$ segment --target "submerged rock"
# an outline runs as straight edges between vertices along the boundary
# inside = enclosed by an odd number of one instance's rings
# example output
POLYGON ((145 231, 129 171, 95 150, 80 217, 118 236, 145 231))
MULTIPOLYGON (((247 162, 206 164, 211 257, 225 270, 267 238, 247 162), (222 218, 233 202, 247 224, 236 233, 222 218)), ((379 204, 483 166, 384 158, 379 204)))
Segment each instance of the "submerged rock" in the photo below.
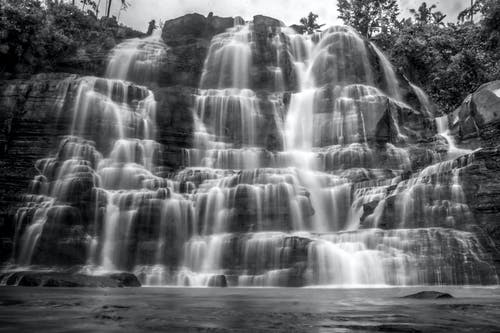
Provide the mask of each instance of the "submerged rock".
POLYGON ((109 288, 124 287, 140 287, 141 285, 135 274, 124 272, 96 276, 76 273, 54 272, 47 272, 25 271, 24 272, 4 273, 2 280, 4 280, 7 286, 41 287, 105 287, 109 288))
POLYGON ((445 293, 434 291, 422 291, 417 293, 405 296, 403 296, 403 298, 424 299, 446 299, 453 298, 453 296, 447 293, 445 293))

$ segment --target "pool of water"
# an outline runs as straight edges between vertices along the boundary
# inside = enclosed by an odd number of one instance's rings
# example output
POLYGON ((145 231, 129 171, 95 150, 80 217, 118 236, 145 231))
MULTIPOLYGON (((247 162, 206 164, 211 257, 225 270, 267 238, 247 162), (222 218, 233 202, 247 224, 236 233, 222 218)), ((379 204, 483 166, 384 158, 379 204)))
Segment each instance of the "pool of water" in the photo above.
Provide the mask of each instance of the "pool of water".
POLYGON ((221 289, 199 288, 134 288, 114 289, 1 287, 0 292, 0 332, 24 331, 29 332, 136 332, 144 331, 179 332, 380 332, 468 332, 472 331, 491 332, 500 331, 500 288, 453 287, 383 288, 379 289, 265 288, 233 288, 221 289), (431 300, 411 299, 401 297, 424 290, 433 290, 450 293, 455 298, 431 300))

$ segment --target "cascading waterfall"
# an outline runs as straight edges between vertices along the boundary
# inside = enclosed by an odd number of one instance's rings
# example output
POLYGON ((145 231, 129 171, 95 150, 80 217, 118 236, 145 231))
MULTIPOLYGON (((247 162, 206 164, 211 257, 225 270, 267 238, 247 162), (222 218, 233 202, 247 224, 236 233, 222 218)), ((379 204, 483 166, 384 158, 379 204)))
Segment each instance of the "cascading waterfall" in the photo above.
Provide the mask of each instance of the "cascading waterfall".
POLYGON ((167 238, 173 223, 177 235, 187 234, 193 209, 189 201, 173 191, 173 182, 155 175, 160 151, 160 144, 154 140, 156 103, 153 93, 146 88, 123 80, 130 79, 142 82, 152 82, 166 54, 166 47, 158 37, 128 40, 119 45, 112 53, 107 71, 108 76, 120 79, 107 79, 87 77, 78 80, 74 89, 73 120, 70 135, 62 140, 55 156, 38 161, 36 167, 40 173, 31 184, 30 195, 26 196, 26 205, 17 212, 18 246, 19 252, 14 254, 17 264, 28 265, 33 261, 35 247, 43 245, 40 238, 65 237, 72 241, 71 235, 57 234, 57 226, 69 218, 94 221, 86 237, 88 260, 86 271, 99 272, 133 268, 134 260, 130 259, 134 254, 149 259, 148 265, 163 264, 171 247, 167 238), (155 246, 144 246, 150 242, 155 246), (92 137, 96 140, 89 140, 85 137, 92 137), (150 226, 141 225, 150 222, 150 226), (131 252, 133 246, 135 253, 131 252))
POLYGON ((455 157, 471 153, 471 150, 458 148, 455 143, 454 137, 450 134, 449 125, 449 119, 447 115, 435 118, 438 132, 446 141, 449 147, 448 150, 448 157, 455 157))
MULTIPOLYGON (((69 136, 63 138, 55 155, 36 162, 39 173, 33 181, 23 207, 17 211, 15 263, 25 266, 38 261, 36 248, 50 242, 51 237, 85 237, 87 264, 82 270, 95 274, 118 270, 131 270, 147 285, 222 286, 363 286, 441 284, 498 284, 498 277, 482 235, 466 229, 473 218, 462 190, 460 174, 469 162, 465 157, 438 162, 408 177, 413 167, 406 144, 412 134, 401 119, 416 114, 431 117, 430 101, 418 87, 410 86, 421 106, 417 112, 405 102, 397 75, 381 51, 347 27, 335 27, 305 37, 283 27, 267 37, 272 61, 263 68, 271 79, 270 93, 253 84, 257 64, 253 23, 235 22, 235 26, 212 39, 192 109, 194 123, 193 146, 184 151, 186 168, 165 179, 161 172, 161 146, 156 140, 156 100, 151 90, 133 83, 155 85, 169 49, 157 36, 126 41, 112 50, 106 78, 81 77, 74 91, 73 122, 69 136), (66 235, 58 227, 68 221, 92 220, 87 234, 66 235), (287 93, 285 58, 289 60, 297 88, 287 93), (275 145, 269 144, 269 132, 278 132, 275 145)), ((449 158, 455 149, 442 126, 444 120, 437 118, 438 131, 450 142, 449 158)), ((66 84, 63 90, 70 96, 70 87, 66 84)))
POLYGON ((111 78, 131 81, 138 84, 148 84, 157 83, 161 68, 165 63, 167 48, 160 36, 160 32, 158 29, 152 36, 141 39, 137 38, 128 40, 118 45, 112 52, 106 72, 106 77, 111 78))
MULTIPOLYGON (((307 38, 283 28, 289 44, 288 50, 298 81, 299 91, 292 93, 283 128, 284 151, 268 153, 260 142, 245 139, 245 133, 259 133, 255 115, 261 115, 257 95, 240 83, 247 82, 247 72, 243 73, 244 80, 233 80, 234 86, 216 92, 217 96, 233 96, 233 100, 215 99, 207 103, 207 92, 202 90, 194 107, 198 131, 195 136, 195 148, 187 151, 189 166, 218 168, 213 170, 198 169, 206 178, 197 186, 193 186, 198 231, 184 247, 184 266, 176 283, 187 285, 212 286, 224 279, 229 285, 248 286, 300 285, 304 279, 306 285, 384 285, 497 283, 496 273, 475 234, 440 227, 439 220, 445 218, 447 227, 455 228, 470 217, 461 190, 458 172, 453 169, 454 176, 447 178, 440 173, 452 171, 445 166, 431 166, 413 179, 402 183, 400 175, 412 167, 407 150, 388 143, 383 146, 384 161, 393 171, 392 177, 380 183, 355 189, 352 180, 353 174, 377 172, 382 159, 370 143, 370 125, 377 121, 374 115, 381 104, 393 104, 406 109, 396 75, 389 62, 374 45, 368 44, 349 28, 335 27, 307 38), (378 230, 386 204, 393 196, 401 215, 401 222, 395 230, 378 230), (422 197, 419 187, 430 175, 432 169, 438 179, 446 178, 430 186, 442 195, 437 197, 422 197), (375 87, 375 77, 368 58, 371 47, 382 69, 384 92, 375 87), (370 225, 360 226, 365 204, 375 204, 375 209, 363 220, 370 225), (244 87, 255 103, 248 103, 241 95, 230 90, 244 87), (466 265, 458 259, 442 255, 448 251, 457 251, 467 259, 466 265), (333 105, 325 105, 325 97, 333 95, 333 105), (425 214, 418 224, 413 215, 425 214), (241 121, 242 112, 246 112, 247 120, 241 121), (427 200, 434 200, 433 206, 428 206, 427 200)), ((241 44, 242 39, 230 32, 214 38, 211 51, 221 45, 232 45, 233 59, 238 59, 251 45, 251 38, 246 39, 247 46, 241 44)), ((207 76, 220 66, 220 61, 212 63, 211 52, 207 58, 201 87, 206 88, 220 88, 230 75, 220 74, 219 80, 212 78, 213 86, 207 86, 207 76)), ((412 86, 424 112, 430 115, 431 109, 427 97, 417 87, 412 86)), ((269 68, 277 84, 273 87, 282 87, 280 73, 274 65, 269 68)), ((393 126, 396 140, 405 140, 396 120, 393 126)), ((269 41, 275 47, 283 47, 278 36, 269 41)), ((246 69, 251 60, 245 59, 238 68, 246 69)), ((247 31, 242 26, 234 31, 247 31)), ((393 119, 397 116, 393 112, 388 116, 393 119)))

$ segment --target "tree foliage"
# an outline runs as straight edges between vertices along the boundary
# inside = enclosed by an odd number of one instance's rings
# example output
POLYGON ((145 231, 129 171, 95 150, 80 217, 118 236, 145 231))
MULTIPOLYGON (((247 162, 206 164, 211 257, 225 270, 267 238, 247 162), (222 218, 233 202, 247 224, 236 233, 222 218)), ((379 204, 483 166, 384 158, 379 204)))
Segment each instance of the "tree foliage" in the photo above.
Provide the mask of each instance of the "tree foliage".
POLYGON ((339 13, 339 17, 346 25, 350 25, 364 36, 369 38, 376 30, 389 30, 397 26, 398 24, 399 7, 396 0, 338 0, 337 5, 337 9, 339 13))
POLYGON ((322 26, 325 24, 321 24, 321 25, 317 23, 318 15, 311 12, 310 12, 307 17, 304 17, 300 19, 301 28, 300 30, 304 33, 312 34, 313 33, 319 31, 322 26))
POLYGON ((433 11, 438 7, 434 4, 428 6, 426 2, 424 2, 416 9, 410 9, 410 13, 412 14, 417 24, 443 24, 443 21, 446 16, 440 11, 433 11))
POLYGON ((392 63, 411 80, 419 84, 433 99, 444 112, 449 112, 455 109, 467 95, 486 82, 500 79, 500 0, 476 0, 471 7, 460 13, 457 24, 445 24, 444 20, 446 16, 433 4, 422 3, 415 9, 410 10, 411 16, 397 22, 398 9, 396 1, 372 0, 339 0, 337 4, 339 15, 346 25, 350 25, 363 35, 373 41, 389 56, 392 63), (474 24, 471 16, 480 13, 481 20, 474 24), (377 29, 385 24, 390 29, 377 29), (371 34, 376 30, 378 34, 371 34))
MULTIPOLYGON (((99 49, 109 49, 115 45, 115 39, 134 33, 131 29, 119 26, 116 20, 103 18, 99 21, 94 13, 86 13, 75 5, 69 2, 53 1, 48 0, 43 3, 38 0, 3 0, 0 9, 0 73, 31 73, 48 70, 53 70, 59 62, 76 55, 77 51, 84 52, 99 49)), ((88 0, 85 5, 92 4, 88 0)))
POLYGON ((373 37, 373 41, 388 54, 392 63, 410 79, 420 85, 432 98, 444 112, 451 112, 460 104, 467 95, 486 82, 500 79, 500 2, 495 0, 479 0, 482 4, 476 5, 482 15, 482 20, 474 24, 467 22, 456 24, 443 24, 442 20, 436 19, 436 6, 422 3, 417 10, 412 11, 413 18, 403 20, 399 28, 388 34, 380 34, 373 37))

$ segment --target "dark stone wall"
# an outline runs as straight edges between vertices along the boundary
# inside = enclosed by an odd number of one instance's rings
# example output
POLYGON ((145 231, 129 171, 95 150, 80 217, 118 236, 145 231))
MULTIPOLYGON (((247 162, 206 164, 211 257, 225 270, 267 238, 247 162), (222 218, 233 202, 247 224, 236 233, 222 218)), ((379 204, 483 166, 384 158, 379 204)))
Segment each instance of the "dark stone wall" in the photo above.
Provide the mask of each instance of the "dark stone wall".
POLYGON ((162 38, 169 47, 167 65, 162 71, 160 75, 160 85, 165 86, 180 85, 197 88, 199 84, 204 62, 210 43, 211 38, 215 35, 223 32, 234 25, 234 19, 231 17, 223 18, 214 16, 206 17, 195 13, 190 14, 171 20, 165 22, 162 33, 162 38))
POLYGON ((68 128, 71 123, 71 115, 64 112, 58 115, 55 107, 59 93, 58 88, 61 81, 71 76, 65 74, 41 74, 26 80, 18 80, 0 81, 0 197, 0 262, 11 251, 4 251, 12 246, 10 237, 14 232, 14 225, 13 220, 16 209, 20 202, 20 194, 26 191, 29 183, 37 173, 34 165, 37 160, 48 155, 52 151, 56 149, 60 136, 68 134, 68 128))
POLYGON ((495 147, 485 148, 472 154, 472 161, 461 173, 462 184, 466 197, 467 202, 475 217, 476 222, 494 242, 495 251, 493 253, 498 267, 500 268, 500 146, 495 147))

